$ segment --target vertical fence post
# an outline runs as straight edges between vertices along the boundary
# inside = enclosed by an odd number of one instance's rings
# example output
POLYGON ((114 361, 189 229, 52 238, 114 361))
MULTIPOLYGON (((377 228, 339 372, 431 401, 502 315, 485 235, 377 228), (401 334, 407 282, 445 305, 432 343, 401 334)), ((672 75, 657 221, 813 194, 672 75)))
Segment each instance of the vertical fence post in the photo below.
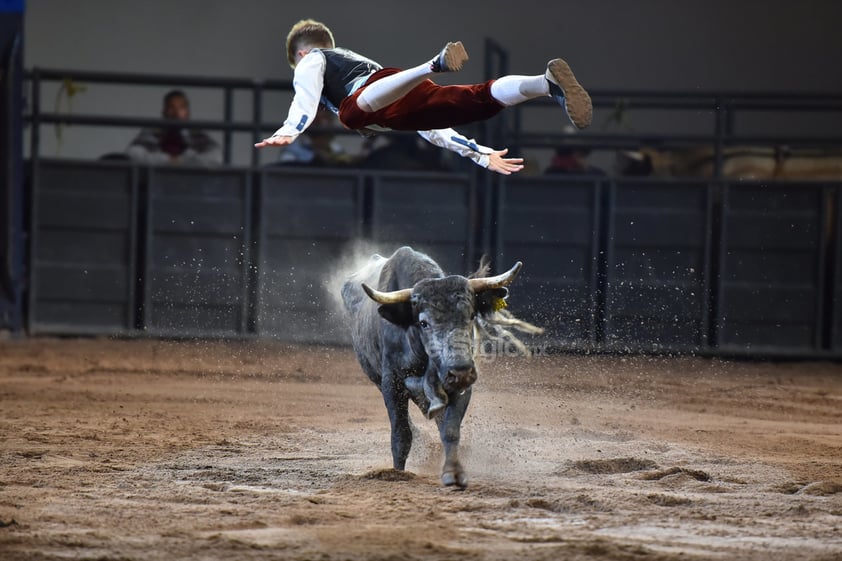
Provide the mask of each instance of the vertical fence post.
POLYGON ((0 188, 0 221, 0 257, 3 261, 0 265, 0 327, 7 326, 14 332, 20 331, 22 324, 22 303, 24 276, 23 272, 24 252, 23 248, 24 202, 22 142, 21 96, 22 92, 21 77, 22 22, 20 17, 13 16, 16 20, 16 28, 11 33, 11 40, 0 64, 0 87, 0 120, 3 124, 0 142, 3 152, 0 156, 0 166, 3 179, 0 188))
MULTIPOLYGON (((224 120, 227 125, 231 125, 233 118, 233 94, 231 86, 226 86, 224 90, 224 120)), ((232 138, 232 130, 229 128, 225 128, 223 135, 223 154, 224 162, 227 166, 231 164, 232 138)))
MULTIPOLYGON (((503 187, 503 178, 491 172, 484 172, 479 178, 477 184, 478 192, 481 196, 477 202, 482 204, 483 215, 484 219, 479 222, 485 225, 481 230, 480 242, 483 252, 493 253, 492 263, 496 262, 500 255, 499 208, 503 187)), ((507 51, 498 43, 492 39, 486 37, 485 46, 485 80, 493 79, 508 73, 509 59, 507 51)), ((502 113, 489 120, 484 122, 481 130, 485 137, 484 144, 497 147, 505 145, 504 139, 506 135, 506 115, 502 113)), ((517 107, 515 113, 517 117, 517 107)))
POLYGON ((834 294, 835 276, 835 230, 834 211, 836 207, 836 195, 837 191, 830 186, 825 185, 821 188, 818 235, 819 239, 819 259, 817 259, 817 276, 818 294, 815 311, 817 324, 814 342, 816 352, 830 350, 832 346, 833 317, 835 310, 834 294))
POLYGON ((714 178, 719 179, 723 178, 724 154, 724 137, 726 133, 730 134, 728 123, 728 115, 729 111, 722 96, 717 96, 714 98, 715 112, 715 122, 714 127, 715 131, 714 138, 714 178))
MULTIPOLYGON (((262 106, 263 83, 259 81, 255 81, 253 87, 252 94, 252 143, 261 140, 262 106)), ((258 168, 260 161, 260 155, 259 151, 250 145, 251 151, 251 167, 258 168)))
POLYGON ((40 71, 36 66, 31 73, 31 94, 30 102, 31 106, 30 137, 30 160, 32 164, 33 174, 36 166, 39 153, 40 135, 40 94, 41 88, 40 71))

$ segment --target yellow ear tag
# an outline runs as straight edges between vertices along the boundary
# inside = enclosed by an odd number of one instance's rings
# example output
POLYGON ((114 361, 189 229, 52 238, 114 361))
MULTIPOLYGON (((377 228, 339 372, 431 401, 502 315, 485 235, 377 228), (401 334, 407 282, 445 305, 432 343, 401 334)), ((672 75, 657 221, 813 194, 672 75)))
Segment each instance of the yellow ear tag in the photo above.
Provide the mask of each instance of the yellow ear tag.
POLYGON ((496 312, 502 309, 507 307, 507 303, 505 299, 499 297, 494 299, 493 304, 493 311, 496 312))

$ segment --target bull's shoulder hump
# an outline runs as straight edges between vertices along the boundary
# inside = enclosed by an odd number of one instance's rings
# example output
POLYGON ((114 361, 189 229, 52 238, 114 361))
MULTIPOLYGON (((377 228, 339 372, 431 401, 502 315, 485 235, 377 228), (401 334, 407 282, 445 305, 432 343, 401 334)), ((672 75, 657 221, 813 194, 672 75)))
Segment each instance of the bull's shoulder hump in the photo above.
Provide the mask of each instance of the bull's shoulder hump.
POLYGON ((431 256, 416 250, 409 246, 402 246, 395 251, 388 260, 395 265, 403 268, 416 269, 420 268, 429 269, 435 271, 439 271, 440 267, 431 256))
POLYGON ((392 254, 391 258, 395 258, 397 259, 409 257, 418 257, 424 255, 409 246, 401 246, 392 254))

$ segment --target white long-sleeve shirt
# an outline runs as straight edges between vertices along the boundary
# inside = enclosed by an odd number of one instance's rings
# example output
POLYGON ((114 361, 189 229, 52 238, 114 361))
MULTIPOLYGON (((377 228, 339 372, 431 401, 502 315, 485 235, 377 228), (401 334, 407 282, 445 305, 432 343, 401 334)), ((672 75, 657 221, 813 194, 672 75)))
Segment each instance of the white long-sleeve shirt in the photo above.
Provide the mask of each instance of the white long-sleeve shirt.
MULTIPOLYGON (((293 82, 295 93, 286 119, 283 124, 272 136, 288 136, 296 138, 312 123, 320 103, 324 103, 331 111, 338 114, 338 108, 322 98, 326 62, 324 54, 318 50, 314 50, 303 57, 295 67, 293 82)), ((492 149, 462 135, 451 128, 422 131, 417 131, 420 136, 433 145, 450 150, 473 161, 483 167, 487 167, 492 149)), ((352 93, 366 81, 367 75, 356 82, 352 89, 352 93)), ((370 127, 375 130, 386 131, 390 130, 382 127, 370 127)))

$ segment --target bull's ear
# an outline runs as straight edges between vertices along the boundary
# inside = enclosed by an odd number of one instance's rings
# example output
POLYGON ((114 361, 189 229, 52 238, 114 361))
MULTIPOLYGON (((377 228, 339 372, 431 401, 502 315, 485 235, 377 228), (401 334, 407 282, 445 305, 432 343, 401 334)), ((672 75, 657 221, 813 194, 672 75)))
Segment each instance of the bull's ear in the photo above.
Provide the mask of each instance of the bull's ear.
POLYGON ((383 304, 378 307, 378 314, 389 322, 404 328, 409 327, 413 322, 413 317, 411 303, 407 302, 402 302, 390 304, 383 304))
POLYGON ((486 290, 476 294, 476 308, 478 313, 482 315, 487 315, 506 307, 506 299, 508 295, 508 289, 504 287, 486 290))

